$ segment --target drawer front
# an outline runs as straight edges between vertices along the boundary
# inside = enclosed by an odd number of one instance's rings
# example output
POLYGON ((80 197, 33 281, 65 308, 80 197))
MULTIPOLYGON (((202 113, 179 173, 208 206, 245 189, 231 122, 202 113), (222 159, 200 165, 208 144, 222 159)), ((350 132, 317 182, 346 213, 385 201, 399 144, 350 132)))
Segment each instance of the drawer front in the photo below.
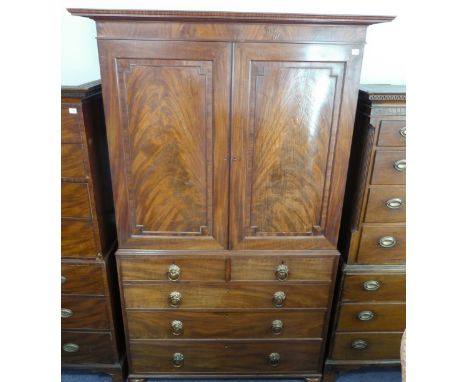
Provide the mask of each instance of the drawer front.
POLYGON ((336 331, 347 332, 358 332, 369 331, 373 332, 382 331, 404 331, 406 324, 406 303, 346 303, 341 305, 340 310, 338 323, 336 331))
POLYGON ((87 183, 76 183, 62 182, 61 195, 61 213, 62 217, 81 218, 91 218, 91 212, 89 200, 89 196, 88 187, 87 183))
POLYGON ((357 257, 357 262, 363 264, 398 264, 405 263, 406 245, 406 226, 401 226, 397 227, 391 226, 374 227, 364 226, 362 230, 361 240, 357 257))
POLYGON ((398 147, 402 147, 406 146, 406 120, 382 120, 380 126, 380 130, 377 144, 379 146, 398 147))
POLYGON ((334 343, 332 357, 335 360, 363 360, 400 359, 400 346, 403 333, 398 331, 397 333, 336 333, 334 343))
POLYGON ((61 177, 79 177, 83 178, 87 175, 85 167, 84 157, 82 148, 82 144, 61 144, 61 177))
POLYGON ((139 311, 127 310, 127 324, 130 339, 187 339, 220 338, 232 339, 241 338, 321 338, 322 334, 325 316, 325 311, 306 311, 296 312, 292 311, 244 312, 194 312, 181 310, 175 311, 139 311))
POLYGON ((80 125, 80 121, 81 109, 72 105, 61 105, 61 139, 62 143, 81 143, 80 125), (77 109, 77 114, 70 114, 69 108, 73 108, 77 109))
POLYGON ((110 323, 108 311, 108 305, 105 297, 64 296, 62 295, 61 303, 61 323, 62 329, 110 329, 110 323))
POLYGON ((241 281, 287 281, 298 281, 303 280, 310 281, 314 280, 321 281, 332 281, 335 257, 317 257, 311 256, 307 257, 293 256, 277 256, 267 255, 265 256, 232 256, 231 279, 241 281))
POLYGON ((62 257, 97 257, 98 251, 94 238, 93 227, 93 223, 88 221, 79 221, 63 220, 61 223, 61 253, 62 257))
POLYGON ((100 263, 92 264, 83 264, 63 263, 62 261, 62 274, 61 272, 62 280, 62 294, 75 294, 98 295, 105 295, 107 290, 105 284, 106 278, 104 264, 100 263))
POLYGON ((171 256, 145 256, 141 255, 134 257, 129 257, 119 256, 118 259, 121 280, 126 281, 141 281, 145 280, 164 281, 170 280, 169 275, 171 266, 174 267, 171 274, 174 281, 224 281, 226 277, 226 261, 224 257, 206 256, 195 254, 187 257, 171 256))
POLYGON ((180 284, 161 283, 159 284, 129 284, 124 286, 124 293, 126 308, 161 309, 172 307, 168 299, 173 291, 181 294, 181 303, 172 308, 203 308, 207 309, 238 308, 248 309, 257 308, 276 308, 273 299, 275 294, 282 291, 286 298, 282 304, 278 304, 278 309, 285 308, 327 308, 330 290, 329 285, 316 284, 312 285, 296 284, 281 284, 277 285, 256 283, 228 284, 208 283, 200 284, 178 283, 180 284))
POLYGON ((114 338, 112 332, 89 332, 67 331, 62 331, 62 336, 61 340, 62 346, 62 350, 61 354, 62 358, 62 364, 112 363, 118 362, 118 357, 115 353, 114 338))
POLYGON ((388 188, 374 188, 370 189, 365 218, 365 222, 372 223, 394 223, 392 222, 401 223, 405 223, 406 219, 406 191, 405 187, 390 187, 388 188))
POLYGON ((402 274, 347 274, 345 278, 343 289, 342 302, 353 301, 359 302, 362 301, 406 301, 406 276, 402 274))
POLYGON ((130 354, 133 373, 189 372, 212 373, 219 372, 250 373, 306 372, 316 372, 319 368, 319 358, 322 340, 289 342, 281 341, 232 342, 231 341, 172 341, 130 342, 130 354), (279 353, 279 359, 278 363, 269 360, 272 353, 279 353), (174 353, 180 353, 183 357, 183 361, 174 362, 174 353))
POLYGON ((371 180, 371 184, 378 185, 404 185, 406 182, 406 151, 386 151, 376 150, 375 158, 371 180))

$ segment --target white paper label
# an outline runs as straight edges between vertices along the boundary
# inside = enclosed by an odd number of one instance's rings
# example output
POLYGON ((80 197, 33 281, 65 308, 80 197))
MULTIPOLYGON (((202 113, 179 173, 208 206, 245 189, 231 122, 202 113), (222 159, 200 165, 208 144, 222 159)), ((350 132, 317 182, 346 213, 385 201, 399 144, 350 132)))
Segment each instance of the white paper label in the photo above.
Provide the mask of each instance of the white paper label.
POLYGON ((69 108, 69 113, 72 114, 77 114, 77 108, 69 108))
POLYGON ((352 49, 352 55, 359 55, 360 51, 360 49, 352 49))

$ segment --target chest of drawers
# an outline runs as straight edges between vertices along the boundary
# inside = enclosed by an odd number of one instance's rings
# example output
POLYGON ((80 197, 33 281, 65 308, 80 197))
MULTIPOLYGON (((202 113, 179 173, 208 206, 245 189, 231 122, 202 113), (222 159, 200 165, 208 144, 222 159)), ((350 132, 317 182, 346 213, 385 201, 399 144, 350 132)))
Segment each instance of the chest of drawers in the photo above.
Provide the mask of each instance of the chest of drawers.
POLYGON ((286 15, 247 13, 75 10, 70 13, 96 19, 119 246, 117 257, 131 381, 172 377, 302 377, 316 381, 321 378, 327 330, 338 260, 337 242, 366 29, 369 24, 388 21, 393 17, 286 15))
POLYGON ((114 253, 116 245, 116 237, 112 196, 110 185, 105 127, 100 82, 94 82, 75 87, 62 87, 61 114, 62 118, 61 135, 61 184, 62 188, 61 219, 61 245, 62 267, 61 277, 62 295, 61 303, 62 331, 62 368, 83 369, 111 374, 114 382, 123 381, 125 351, 114 253))

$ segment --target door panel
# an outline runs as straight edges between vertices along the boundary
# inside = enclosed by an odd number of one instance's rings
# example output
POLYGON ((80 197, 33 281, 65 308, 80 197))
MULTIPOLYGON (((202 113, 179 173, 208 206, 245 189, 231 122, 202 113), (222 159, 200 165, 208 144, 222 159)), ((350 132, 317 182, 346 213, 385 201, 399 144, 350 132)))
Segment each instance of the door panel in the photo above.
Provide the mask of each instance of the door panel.
POLYGON ((231 240, 234 249, 296 249, 335 248, 338 231, 350 141, 354 119, 357 79, 353 69, 360 66, 360 59, 351 55, 351 48, 347 46, 279 44, 236 44, 234 50, 232 161, 231 240), (346 69, 350 78, 345 81, 346 69))
POLYGON ((100 41, 101 63, 105 84, 116 89, 103 89, 111 97, 106 104, 106 112, 117 215, 120 248, 177 249, 221 249, 227 247, 227 237, 228 153, 230 66, 230 44, 216 43, 133 41, 100 41))

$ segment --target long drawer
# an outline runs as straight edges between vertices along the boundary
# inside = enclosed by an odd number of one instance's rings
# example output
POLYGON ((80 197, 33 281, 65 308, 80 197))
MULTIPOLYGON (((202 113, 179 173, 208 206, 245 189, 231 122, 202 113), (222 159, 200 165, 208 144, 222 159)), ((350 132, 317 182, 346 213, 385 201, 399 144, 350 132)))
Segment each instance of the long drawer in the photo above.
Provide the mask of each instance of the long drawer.
POLYGON ((342 301, 345 302, 383 301, 406 301, 406 279, 405 274, 346 274, 343 288, 342 301))
POLYGON ((99 262, 89 262, 89 263, 62 261, 61 278, 61 286, 62 294, 102 295, 106 295, 106 280, 104 264, 99 262))
POLYGON ((363 226, 362 231, 359 249, 357 257, 357 262, 363 264, 398 264, 405 263, 406 245, 406 229, 405 225, 394 226, 388 225, 383 226, 363 226))
POLYGON ((164 309, 170 307, 216 309, 240 308, 244 309, 267 308, 324 308, 328 307, 330 288, 329 284, 317 284, 269 283, 181 283, 173 284, 169 283, 135 284, 125 284, 123 289, 126 308, 164 309), (272 301, 276 295, 276 302, 272 301))
POLYGON ((389 151, 377 150, 375 156, 375 157, 371 180, 371 184, 380 185, 404 185, 406 182, 406 152, 401 150, 395 151, 389 151))
POLYGON ((73 331, 62 331, 62 336, 61 340, 62 344, 62 364, 108 363, 113 363, 118 361, 113 337, 113 333, 109 331, 105 332, 73 331))
POLYGON ((286 311, 280 310, 241 312, 232 311, 214 312, 197 312, 181 310, 175 311, 149 311, 127 310, 127 317, 129 339, 187 339, 220 338, 230 339, 243 338, 321 338, 323 334, 323 328, 325 317, 325 311, 286 311))
POLYGON ((392 333, 336 333, 335 335, 332 356, 333 360, 371 360, 400 359, 400 346, 403 332, 394 332, 392 333))
POLYGON ((253 342, 229 341, 167 341, 130 342, 130 355, 133 373, 158 373, 173 372, 182 373, 189 372, 212 373, 216 372, 237 373, 258 373, 301 372, 316 372, 319 368, 319 357, 322 344, 322 340, 302 341, 257 341, 253 342))
POLYGON ((380 124, 379 136, 377 141, 378 146, 397 147, 406 147, 406 120, 382 120, 380 124))
POLYGON ((394 187, 376 188, 371 188, 368 199, 365 218, 365 222, 370 223, 404 223, 406 220, 406 192, 405 187, 393 186, 394 187))
POLYGON ((110 329, 109 310, 105 297, 75 296, 62 296, 61 301, 61 323, 62 329, 110 329))

